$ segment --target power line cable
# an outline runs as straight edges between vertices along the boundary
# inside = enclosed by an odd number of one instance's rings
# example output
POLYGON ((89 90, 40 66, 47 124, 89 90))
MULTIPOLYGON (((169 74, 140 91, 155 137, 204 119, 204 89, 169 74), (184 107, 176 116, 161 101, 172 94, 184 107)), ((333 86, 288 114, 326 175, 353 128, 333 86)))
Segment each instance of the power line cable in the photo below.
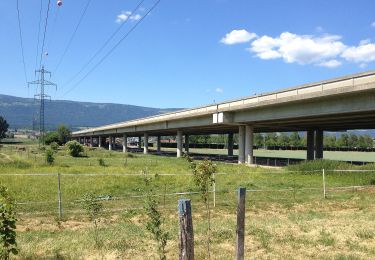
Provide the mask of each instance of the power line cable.
POLYGON ((43 62, 43 56, 45 41, 47 29, 48 24, 49 12, 50 8, 50 4, 51 0, 48 0, 48 5, 47 9, 45 22, 44 29, 43 38, 42 47, 41 51, 40 58, 39 68, 41 68, 42 60, 43 62))
POLYGON ((21 26, 20 17, 19 4, 19 0, 17 0, 16 4, 17 8, 18 28, 19 27, 20 44, 21 48, 22 58, 23 65, 24 75, 26 82, 27 83, 28 82, 26 70, 26 65, 25 61, 24 52, 23 40, 21 26))
POLYGON ((60 8, 57 8, 55 13, 52 25, 52 28, 50 34, 51 35, 48 40, 47 43, 47 48, 50 49, 52 49, 49 47, 53 44, 55 37, 55 32, 56 24, 58 23, 58 19, 60 11, 60 8))
POLYGON ((43 1, 44 0, 40 0, 40 4, 39 19, 38 33, 37 46, 35 62, 35 69, 37 69, 39 53, 40 39, 41 25, 42 17, 43 1))
POLYGON ((64 96, 69 93, 75 88, 93 72, 109 55, 130 35, 130 33, 134 31, 137 27, 148 15, 160 2, 162 0, 157 0, 153 6, 147 11, 145 15, 141 17, 133 27, 116 43, 102 58, 102 59, 87 72, 83 78, 77 82, 74 86, 64 93, 63 97, 64 96))
POLYGON ((68 43, 65 49, 64 50, 63 54, 60 59, 54 71, 56 72, 60 66, 66 54, 72 43, 75 36, 82 21, 84 17, 91 2, 91 0, 88 0, 84 8, 83 13, 82 13, 73 33, 70 38, 68 43))
POLYGON ((62 88, 63 88, 68 85, 78 77, 91 63, 103 50, 117 34, 130 19, 133 14, 139 9, 145 0, 141 0, 137 5, 131 12, 128 16, 126 20, 120 24, 120 25, 102 45, 88 61, 88 62, 85 63, 78 72, 65 83, 62 88))

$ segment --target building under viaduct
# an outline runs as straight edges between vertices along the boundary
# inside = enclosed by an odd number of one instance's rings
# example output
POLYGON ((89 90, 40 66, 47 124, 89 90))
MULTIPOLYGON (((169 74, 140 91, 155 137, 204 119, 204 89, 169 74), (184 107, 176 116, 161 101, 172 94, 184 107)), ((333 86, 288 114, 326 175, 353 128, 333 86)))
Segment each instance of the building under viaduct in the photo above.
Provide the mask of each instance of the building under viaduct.
MULTIPOLYGON (((233 133, 239 133, 238 150, 239 154, 238 159, 239 163, 253 164, 253 134, 257 132, 276 132, 307 131, 307 160, 323 158, 323 131, 336 131, 354 129, 375 129, 375 70, 364 73, 356 74, 286 89, 274 92, 257 95, 205 106, 189 109, 103 126, 73 132, 72 136, 81 142, 93 144, 94 137, 99 146, 103 146, 103 140, 109 138, 109 149, 112 149, 114 138, 123 138, 123 151, 127 152, 127 137, 143 137, 145 141, 151 136, 157 136, 157 150, 160 151, 160 137, 176 135, 177 143, 177 157, 182 156, 183 142, 185 136, 185 148, 188 152, 188 136, 199 134, 228 134, 228 156, 233 155, 233 133)), ((148 153, 148 142, 144 141, 144 153, 148 153)))

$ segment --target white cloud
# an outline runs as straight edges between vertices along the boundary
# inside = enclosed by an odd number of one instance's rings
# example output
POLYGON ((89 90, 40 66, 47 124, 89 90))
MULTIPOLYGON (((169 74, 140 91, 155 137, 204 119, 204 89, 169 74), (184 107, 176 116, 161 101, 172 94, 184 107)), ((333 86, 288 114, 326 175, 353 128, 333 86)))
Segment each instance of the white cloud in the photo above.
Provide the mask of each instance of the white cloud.
POLYGON ((254 33, 248 32, 247 30, 243 29, 239 30, 233 30, 229 33, 228 33, 219 41, 222 43, 229 45, 248 42, 257 37, 258 36, 254 33))
POLYGON ((342 62, 339 61, 335 59, 331 60, 330 60, 322 62, 316 65, 329 68, 334 68, 339 66, 342 65, 342 62))
POLYGON ((366 66, 363 64, 375 61, 375 44, 368 41, 361 41, 360 45, 358 46, 354 46, 350 47, 343 52, 341 56, 348 61, 357 63, 361 63, 362 67, 366 66))
POLYGON ((116 22, 119 23, 120 23, 124 22, 129 19, 133 21, 137 21, 137 20, 141 19, 141 15, 137 14, 134 14, 134 15, 129 11, 122 11, 121 14, 117 15, 116 22))
POLYGON ((375 27, 375 21, 370 25, 373 27, 375 27))
POLYGON ((216 87, 215 92, 219 93, 223 93, 225 91, 221 88, 217 88, 216 87))
MULTIPOLYGON (((318 37, 307 35, 299 35, 288 32, 282 32, 279 37, 274 38, 267 36, 263 36, 253 41, 250 48, 248 50, 256 54, 256 56, 262 59, 272 59, 281 58, 287 63, 310 64, 317 64, 317 65, 326 63, 334 58, 345 50, 346 46, 340 41, 341 37, 334 35, 325 35, 318 37)), ((334 64, 331 60, 330 65, 334 64)), ((335 65, 338 65, 337 61, 335 65)))

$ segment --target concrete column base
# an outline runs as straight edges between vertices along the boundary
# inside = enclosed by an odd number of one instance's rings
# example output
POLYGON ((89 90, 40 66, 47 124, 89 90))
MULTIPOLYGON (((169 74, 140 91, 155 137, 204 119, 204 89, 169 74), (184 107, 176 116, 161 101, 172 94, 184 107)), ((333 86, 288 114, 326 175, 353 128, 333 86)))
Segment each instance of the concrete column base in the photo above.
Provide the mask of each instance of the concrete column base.
POLYGON ((307 133, 307 160, 314 160, 314 147, 315 143, 314 132, 313 130, 308 130, 307 133))
POLYGON ((241 164, 245 162, 245 126, 239 126, 238 146, 238 163, 241 164))
POLYGON ((254 137, 254 133, 253 126, 246 126, 245 131, 245 159, 247 164, 254 164, 253 151, 254 137))
POLYGON ((148 154, 148 141, 149 137, 147 133, 145 133, 144 136, 144 149, 143 153, 146 154, 148 154))
POLYGON ((182 133, 183 132, 179 131, 178 130, 176 139, 177 143, 177 158, 181 157, 182 155, 182 150, 183 146, 182 141, 182 133))
POLYGON ((231 134, 228 134, 228 145, 227 143, 228 156, 233 156, 233 145, 234 147, 233 140, 233 133, 229 133, 231 134))

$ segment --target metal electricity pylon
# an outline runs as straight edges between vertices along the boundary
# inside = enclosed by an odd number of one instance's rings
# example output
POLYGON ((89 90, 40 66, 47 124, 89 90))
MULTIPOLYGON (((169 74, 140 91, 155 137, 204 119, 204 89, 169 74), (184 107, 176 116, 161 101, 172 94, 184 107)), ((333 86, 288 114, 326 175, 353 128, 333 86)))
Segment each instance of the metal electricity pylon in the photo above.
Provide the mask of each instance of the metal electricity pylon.
POLYGON ((54 83, 47 80, 45 80, 45 74, 49 74, 50 78, 51 76, 51 72, 45 70, 43 65, 40 70, 36 70, 35 73, 40 73, 40 76, 38 80, 34 81, 28 83, 28 87, 31 85, 40 85, 40 93, 35 95, 34 94, 34 99, 40 99, 39 126, 40 137, 39 140, 39 146, 40 144, 44 145, 45 143, 44 137, 45 133, 45 121, 44 117, 45 103, 45 99, 49 99, 50 101, 51 97, 50 96, 45 94, 45 86, 55 86, 57 90, 57 85, 54 83))

